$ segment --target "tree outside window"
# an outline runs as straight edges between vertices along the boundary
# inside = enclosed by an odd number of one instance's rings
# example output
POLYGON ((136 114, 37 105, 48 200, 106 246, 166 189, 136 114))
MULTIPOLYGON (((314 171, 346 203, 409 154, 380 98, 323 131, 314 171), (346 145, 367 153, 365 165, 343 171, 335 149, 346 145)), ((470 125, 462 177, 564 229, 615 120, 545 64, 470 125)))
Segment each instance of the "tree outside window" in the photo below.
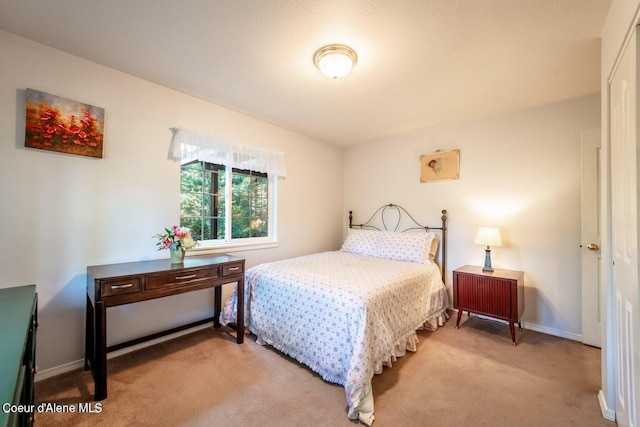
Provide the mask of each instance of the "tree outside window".
POLYGON ((190 228, 194 237, 203 242, 228 242, 234 239, 249 239, 269 236, 269 181, 266 173, 230 168, 220 165, 197 160, 181 165, 181 214, 180 225, 190 228), (230 236, 226 230, 231 230, 230 236), (230 182, 230 188, 226 185, 230 182))

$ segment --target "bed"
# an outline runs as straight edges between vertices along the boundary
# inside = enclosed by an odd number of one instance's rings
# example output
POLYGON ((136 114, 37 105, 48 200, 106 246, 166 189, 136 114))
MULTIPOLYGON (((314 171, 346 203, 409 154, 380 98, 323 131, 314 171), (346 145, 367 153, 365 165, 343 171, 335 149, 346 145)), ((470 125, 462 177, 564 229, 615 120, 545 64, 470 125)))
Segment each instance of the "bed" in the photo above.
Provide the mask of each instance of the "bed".
MULTIPOLYGON (((446 246, 447 212, 442 210, 441 227, 422 226, 401 206, 390 204, 379 208, 366 223, 353 224, 353 213, 349 211, 349 230, 341 249, 257 265, 245 272, 245 328, 256 337, 256 343, 270 345, 307 366, 326 381, 344 386, 349 416, 371 426, 374 419, 374 402, 371 384, 372 378, 408 351, 415 351, 418 340, 416 329, 436 330, 447 318, 448 298, 441 271, 446 271, 446 246)), ((221 324, 235 323, 236 301, 235 292, 227 301, 221 313, 221 324)))

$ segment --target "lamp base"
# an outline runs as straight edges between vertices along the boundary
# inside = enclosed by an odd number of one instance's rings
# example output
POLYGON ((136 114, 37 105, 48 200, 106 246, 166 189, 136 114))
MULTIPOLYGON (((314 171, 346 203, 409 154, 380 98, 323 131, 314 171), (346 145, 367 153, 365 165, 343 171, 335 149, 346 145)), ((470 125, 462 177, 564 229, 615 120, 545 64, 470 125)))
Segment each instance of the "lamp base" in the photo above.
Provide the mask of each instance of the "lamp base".
POLYGON ((488 246, 486 250, 485 248, 485 263, 482 270, 484 272, 492 272, 495 270, 492 268, 491 261, 491 254, 490 256, 491 251, 489 247, 488 246))

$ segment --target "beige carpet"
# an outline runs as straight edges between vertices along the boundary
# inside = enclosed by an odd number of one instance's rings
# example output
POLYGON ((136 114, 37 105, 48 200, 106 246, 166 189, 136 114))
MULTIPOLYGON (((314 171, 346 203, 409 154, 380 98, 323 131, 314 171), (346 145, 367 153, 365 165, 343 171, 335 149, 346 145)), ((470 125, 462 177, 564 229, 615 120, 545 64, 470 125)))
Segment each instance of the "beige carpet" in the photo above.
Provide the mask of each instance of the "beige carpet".
MULTIPOLYGON (((600 385, 600 350, 576 342, 526 330, 517 333, 518 346, 512 346, 507 325, 497 322, 467 316, 458 331, 452 318, 437 332, 419 332, 420 342, 417 352, 408 354, 372 380, 375 399, 375 427, 396 426, 503 426, 507 427, 522 426, 616 426, 601 417, 597 396, 600 385)), ((108 363, 108 398, 102 401, 101 413, 41 413, 36 415, 36 426, 353 426, 360 424, 347 418, 343 387, 326 383, 315 374, 269 347, 258 346, 250 336, 243 345, 237 345, 232 334, 224 328, 220 330, 207 329, 112 359, 108 363)), ((92 402, 93 384, 90 373, 78 370, 36 383, 36 402, 56 403, 78 409, 79 403, 92 402)))

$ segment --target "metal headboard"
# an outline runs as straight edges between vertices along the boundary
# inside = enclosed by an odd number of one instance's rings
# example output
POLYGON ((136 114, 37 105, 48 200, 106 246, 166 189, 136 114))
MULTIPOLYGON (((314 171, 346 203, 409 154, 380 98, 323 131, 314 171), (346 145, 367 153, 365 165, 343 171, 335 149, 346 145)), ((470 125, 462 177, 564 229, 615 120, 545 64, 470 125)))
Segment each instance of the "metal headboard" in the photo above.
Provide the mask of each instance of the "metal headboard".
POLYGON ((403 232, 421 230, 428 232, 436 230, 441 232, 441 239, 440 246, 442 279, 445 283, 446 272, 447 248, 447 231, 448 211, 443 209, 441 219, 442 223, 440 227, 425 226, 416 221, 402 206, 392 204, 380 206, 366 222, 359 224, 353 224, 353 211, 349 211, 349 228, 373 229, 381 231, 386 231, 403 232), (395 222, 395 225, 389 223, 390 221, 395 222), (393 221, 392 215, 397 218, 393 221))

